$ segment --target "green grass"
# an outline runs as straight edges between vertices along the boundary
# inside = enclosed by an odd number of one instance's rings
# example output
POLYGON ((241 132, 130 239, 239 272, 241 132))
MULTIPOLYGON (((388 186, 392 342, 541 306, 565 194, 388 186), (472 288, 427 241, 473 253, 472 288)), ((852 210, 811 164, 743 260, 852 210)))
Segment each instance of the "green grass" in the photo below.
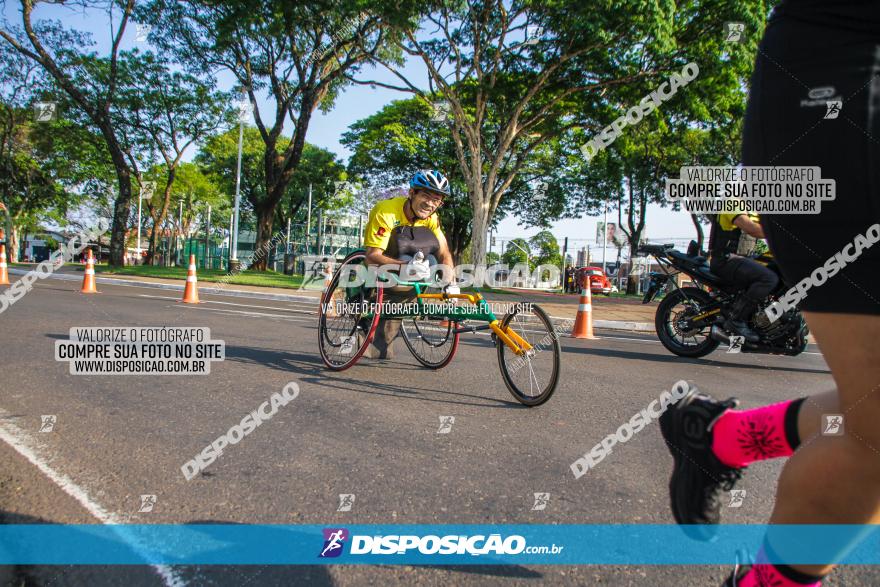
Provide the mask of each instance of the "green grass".
MULTIPOLYGON (((300 275, 289 276, 273 271, 260 272, 247 270, 231 276, 226 271, 211 269, 198 269, 197 274, 199 282, 225 282, 231 285, 241 285, 282 288, 299 288, 304 278, 300 275)), ((105 265, 96 265, 96 272, 103 275, 124 275, 144 277, 185 280, 187 273, 187 267, 139 266, 113 267, 105 265)))

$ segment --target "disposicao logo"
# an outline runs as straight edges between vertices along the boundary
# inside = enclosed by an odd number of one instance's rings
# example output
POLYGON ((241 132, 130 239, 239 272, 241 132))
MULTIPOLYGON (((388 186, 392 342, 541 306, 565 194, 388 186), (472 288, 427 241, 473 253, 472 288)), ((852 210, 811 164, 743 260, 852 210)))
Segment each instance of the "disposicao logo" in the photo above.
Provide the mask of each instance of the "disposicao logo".
POLYGON ((329 558, 338 557, 342 554, 345 540, 349 537, 349 533, 347 529, 342 528, 330 529, 323 529, 324 539, 324 546, 318 558, 329 558))

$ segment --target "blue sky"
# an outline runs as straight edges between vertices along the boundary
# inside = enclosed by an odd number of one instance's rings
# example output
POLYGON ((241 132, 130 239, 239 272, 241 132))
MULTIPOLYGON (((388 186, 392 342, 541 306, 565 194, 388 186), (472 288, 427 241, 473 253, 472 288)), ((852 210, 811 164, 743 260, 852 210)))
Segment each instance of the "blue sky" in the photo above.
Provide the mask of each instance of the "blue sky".
MULTIPOLYGON (((357 85, 347 88, 338 98, 332 110, 327 115, 317 111, 312 119, 307 138, 309 142, 334 152, 344 161, 351 154, 338 142, 352 123, 374 113, 393 100, 406 98, 411 95, 382 88, 357 85)), ((59 19, 68 27, 92 33, 98 50, 106 52, 110 37, 107 14, 101 11, 76 9, 41 3, 35 11, 35 17, 59 19)), ((663 241, 675 238, 693 238, 695 232, 689 215, 651 204, 647 214, 647 237, 652 241, 663 241)), ((595 261, 597 253, 601 263, 601 245, 595 245, 596 223, 602 220, 601 216, 559 221, 553 224, 552 231, 560 241, 565 237, 570 238, 569 250, 578 249, 590 243, 595 261)), ((500 222, 497 238, 529 237, 536 233, 538 229, 527 229, 519 225, 516 218, 507 217, 500 222)), ((425 82, 426 74, 421 63, 410 60, 404 72, 414 83, 425 82)), ((397 79, 382 69, 367 68, 360 77, 396 83, 397 79)), ((17 2, 5 2, 3 16, 14 24, 21 23, 17 2)), ((126 32, 123 44, 125 49, 140 45, 147 49, 146 44, 136 42, 135 26, 130 26, 126 32)), ((220 85, 227 88, 231 85, 231 76, 221 76, 220 85)), ((260 100, 261 111, 272 108, 267 101, 260 100)), ((616 213, 609 212, 609 222, 616 222, 616 213)), ((616 258, 616 251, 609 251, 609 260, 616 258)))

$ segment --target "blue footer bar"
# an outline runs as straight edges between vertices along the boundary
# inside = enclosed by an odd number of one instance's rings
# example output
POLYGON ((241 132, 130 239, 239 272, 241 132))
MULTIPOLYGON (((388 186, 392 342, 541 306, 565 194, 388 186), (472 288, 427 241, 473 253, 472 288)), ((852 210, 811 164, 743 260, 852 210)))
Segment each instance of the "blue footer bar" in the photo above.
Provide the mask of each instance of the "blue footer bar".
POLYGON ((685 527, 673 525, 350 525, 340 526, 304 525, 44 525, 0 525, 0 565, 135 564, 198 565, 404 564, 408 565, 517 564, 602 564, 606 565, 729 564, 753 559, 765 539, 771 547, 765 550, 770 562, 792 564, 880 564, 880 526, 844 525, 795 525, 791 526, 727 525, 712 527, 716 534, 710 541, 694 540, 682 530, 705 531, 707 527, 685 527))

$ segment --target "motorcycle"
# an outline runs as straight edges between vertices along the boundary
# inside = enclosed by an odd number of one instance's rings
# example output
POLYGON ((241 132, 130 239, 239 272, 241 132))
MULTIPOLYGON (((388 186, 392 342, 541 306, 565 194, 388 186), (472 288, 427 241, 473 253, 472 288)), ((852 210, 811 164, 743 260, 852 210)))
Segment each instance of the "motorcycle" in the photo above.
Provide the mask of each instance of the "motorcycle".
MULTIPOLYGON (((643 298, 643 304, 649 303, 662 291, 666 292, 656 311, 655 326, 660 342, 672 353, 685 357, 702 357, 712 352, 722 343, 733 349, 731 342, 740 347, 741 352, 796 356, 807 347, 809 330, 801 312, 796 308, 789 309, 775 320, 771 320, 764 310, 788 290, 781 276, 777 286, 749 319, 749 326, 761 337, 757 343, 750 343, 723 330, 723 325, 735 301, 745 289, 726 282, 711 272, 706 258, 700 255, 696 241, 691 241, 687 253, 675 250, 672 244, 640 246, 638 253, 654 256, 662 271, 649 273, 649 286, 643 298), (688 275, 697 286, 679 287, 674 276, 680 273, 688 275)), ((757 259, 779 275, 779 269, 769 256, 757 259)))

